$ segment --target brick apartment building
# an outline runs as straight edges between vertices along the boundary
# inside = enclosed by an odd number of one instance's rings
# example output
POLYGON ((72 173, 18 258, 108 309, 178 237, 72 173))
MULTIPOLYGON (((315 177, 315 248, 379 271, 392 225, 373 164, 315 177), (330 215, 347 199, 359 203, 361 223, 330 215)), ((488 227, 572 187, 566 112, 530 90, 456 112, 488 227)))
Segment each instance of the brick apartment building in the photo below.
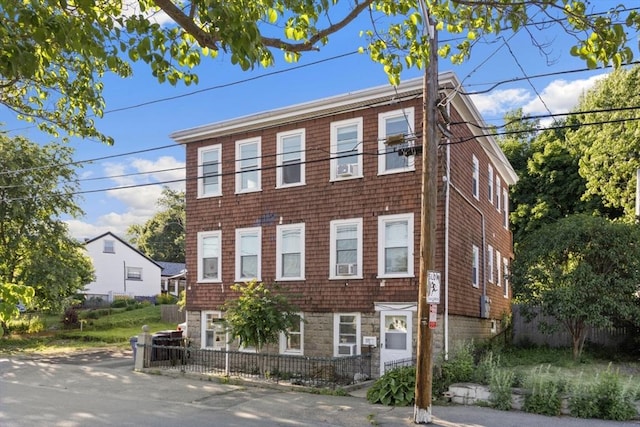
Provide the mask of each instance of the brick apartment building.
MULTIPOLYGON (((229 285, 254 279, 265 282, 276 282, 295 295, 303 322, 280 341, 280 353, 313 356, 339 356, 371 351, 377 374, 385 362, 415 356, 420 234, 421 154, 413 154, 412 147, 421 145, 422 101, 422 78, 404 82, 397 88, 383 86, 176 132, 170 136, 186 148, 187 179, 186 194, 187 319, 189 337, 201 348, 223 348, 228 340, 219 321, 225 317, 220 308, 225 299, 235 297, 229 285)), ((482 130, 483 121, 469 98, 455 90, 461 86, 453 73, 442 73, 438 81, 448 129, 439 147, 436 266, 441 275, 441 298, 433 341, 435 353, 454 350, 457 342, 487 337, 500 331, 500 320, 510 312, 510 291, 507 272, 512 254, 512 237, 508 225, 508 186, 517 182, 516 174, 494 139, 482 130)))

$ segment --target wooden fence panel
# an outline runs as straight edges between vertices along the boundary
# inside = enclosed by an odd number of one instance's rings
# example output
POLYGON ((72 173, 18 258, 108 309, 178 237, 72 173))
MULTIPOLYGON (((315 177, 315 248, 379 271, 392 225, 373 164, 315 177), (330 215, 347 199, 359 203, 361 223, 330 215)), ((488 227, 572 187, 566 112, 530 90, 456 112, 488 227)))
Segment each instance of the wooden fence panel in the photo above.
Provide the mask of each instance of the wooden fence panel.
MULTIPOLYGON (((516 345, 523 343, 530 343, 541 346, 544 345, 551 347, 572 347, 572 338, 568 331, 562 326, 558 332, 550 334, 544 334, 538 329, 538 325, 543 321, 547 323, 551 323, 555 320, 549 316, 545 316, 539 313, 533 318, 531 322, 527 322, 522 315, 518 305, 512 305, 513 339, 516 345)), ((586 341, 607 347, 615 347, 624 341, 629 332, 623 327, 617 328, 589 328, 587 335, 586 341)))
POLYGON ((186 318, 186 311, 180 311, 178 305, 169 305, 165 304, 160 306, 161 312, 161 321, 166 322, 177 324, 185 322, 186 318))

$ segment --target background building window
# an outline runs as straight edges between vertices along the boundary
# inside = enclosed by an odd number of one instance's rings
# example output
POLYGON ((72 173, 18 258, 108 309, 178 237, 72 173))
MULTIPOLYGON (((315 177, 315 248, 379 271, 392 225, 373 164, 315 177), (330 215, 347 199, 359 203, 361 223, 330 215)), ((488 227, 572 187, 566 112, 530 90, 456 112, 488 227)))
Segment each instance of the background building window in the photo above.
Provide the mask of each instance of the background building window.
POLYGON ((217 282, 221 280, 221 231, 213 231, 211 232, 204 232, 198 233, 198 258, 199 262, 198 269, 198 281, 213 281, 217 282))
POLYGON ((281 225, 277 226, 276 249, 276 278, 282 280, 304 279, 305 255, 305 251, 304 224, 293 224, 289 225, 281 225))
POLYGON ((142 280, 142 268, 136 267, 126 267, 126 270, 127 280, 142 280))
POLYGON ((380 216, 378 220, 378 277, 402 277, 413 276, 413 249, 414 245, 413 238, 413 214, 403 214, 399 215, 380 216))
POLYGON ((408 170, 414 170, 415 155, 407 156, 398 154, 398 150, 414 147, 416 142, 413 139, 415 125, 414 120, 414 108, 409 108, 380 114, 378 134, 379 140, 379 163, 378 174, 408 171, 408 170), (403 141, 402 143, 390 145, 388 140, 392 137, 401 137, 403 141))
POLYGON ((198 160, 198 197, 217 196, 221 195, 221 144, 209 147, 203 147, 198 150, 199 159, 198 160))
POLYGON ((356 219, 331 221, 330 240, 331 244, 330 263, 330 278, 362 277, 362 218, 356 219))
POLYGON ((236 193, 255 191, 261 191, 261 172, 260 174, 261 158, 260 139, 243 140, 236 142, 236 193))

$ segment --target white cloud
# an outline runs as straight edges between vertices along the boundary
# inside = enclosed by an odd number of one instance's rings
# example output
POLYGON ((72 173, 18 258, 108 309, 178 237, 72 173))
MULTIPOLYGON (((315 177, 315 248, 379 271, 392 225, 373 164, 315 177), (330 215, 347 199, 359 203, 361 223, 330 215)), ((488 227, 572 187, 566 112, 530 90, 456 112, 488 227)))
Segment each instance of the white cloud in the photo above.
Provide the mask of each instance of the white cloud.
POLYGON ((106 192, 107 197, 114 199, 125 208, 118 212, 112 211, 91 220, 68 220, 71 235, 76 238, 81 239, 94 237, 108 231, 124 237, 128 226, 135 224, 143 224, 158 211, 157 202, 165 185, 175 190, 184 190, 185 184, 185 163, 170 156, 164 156, 156 159, 143 159, 137 158, 125 163, 112 163, 104 165, 104 175, 111 177, 111 189, 106 192))
POLYGON ((515 89, 498 90, 485 94, 471 95, 471 98, 479 112, 483 115, 498 115, 502 116, 506 112, 520 107, 531 100, 531 96, 528 91, 522 88, 517 88, 515 89))
MULTIPOLYGON (((594 86, 596 82, 604 78, 607 74, 599 74, 586 79, 578 79, 570 81, 562 79, 553 80, 539 92, 540 98, 530 89, 524 88, 517 88, 502 90, 495 90, 487 94, 471 95, 472 100, 482 115, 486 117, 490 116, 502 118, 506 112, 521 108, 526 115, 542 115, 566 113, 575 107, 583 94, 594 86)), ((550 118, 541 120, 541 125, 546 126, 554 120, 550 118)))
POLYGON ((570 81, 561 79, 553 81, 546 86, 540 94, 540 98, 536 97, 523 106, 523 112, 530 115, 543 114, 548 114, 547 107, 553 114, 564 113, 568 112, 576 106, 579 101, 581 96, 590 89, 600 80, 606 76, 606 74, 601 74, 585 79, 581 79, 570 81))
MULTIPOLYGON (((161 11, 145 11, 144 15, 148 17, 151 22, 157 23, 161 25, 165 25, 174 24, 174 22, 165 12, 161 11)), ((125 16, 139 15, 141 13, 138 1, 123 1, 122 14, 125 16)))

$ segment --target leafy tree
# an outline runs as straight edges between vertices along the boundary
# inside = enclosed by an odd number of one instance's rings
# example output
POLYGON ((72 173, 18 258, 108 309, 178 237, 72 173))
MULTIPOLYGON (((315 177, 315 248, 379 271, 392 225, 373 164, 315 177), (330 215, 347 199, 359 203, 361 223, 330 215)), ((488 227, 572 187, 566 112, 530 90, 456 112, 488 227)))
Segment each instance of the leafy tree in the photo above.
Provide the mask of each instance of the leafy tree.
POLYGON ((127 231, 131 242, 137 246, 140 251, 156 261, 177 262, 185 263, 185 206, 184 191, 175 191, 165 186, 161 197, 158 201, 159 211, 143 225, 131 225, 127 231))
POLYGON ((585 197, 600 198, 607 208, 617 212, 627 221, 631 222, 635 220, 636 171, 640 168, 640 123, 637 119, 638 99, 637 85, 640 78, 640 65, 629 69, 619 69, 597 83, 595 87, 585 94, 576 108, 577 112, 586 111, 576 116, 573 130, 568 133, 568 140, 580 154, 579 172, 586 182, 586 192, 585 197))
POLYGON ((556 321, 550 324, 541 323, 542 330, 554 331, 560 323, 572 335, 574 360, 580 356, 589 327, 608 327, 618 320, 640 322, 639 286, 640 280, 640 227, 584 214, 575 214, 543 226, 531 234, 517 247, 515 260, 512 264, 513 286, 517 302, 522 303, 525 315, 532 317, 538 308, 544 315, 552 316, 556 321))
POLYGON ((256 348, 259 353, 265 345, 278 343, 280 333, 285 333, 291 328, 297 325, 300 319, 295 306, 291 304, 285 295, 278 293, 279 287, 275 284, 269 286, 263 283, 253 280, 247 283, 231 285, 231 289, 239 293, 238 299, 230 299, 225 302, 223 309, 226 313, 225 318, 230 330, 230 336, 239 338, 242 345, 256 348))
MULTIPOLYGON (((17 112, 21 118, 37 122, 42 129, 54 133, 61 130, 71 135, 98 138, 107 143, 114 142, 96 129, 94 117, 101 117, 105 107, 102 78, 107 72, 125 78, 132 74, 131 62, 142 61, 148 64, 159 82, 191 84, 199 80, 191 70, 207 57, 216 57, 219 51, 227 52, 232 63, 246 70, 259 64, 266 67, 275 63, 274 52, 280 51, 286 61, 296 61, 303 52, 315 51, 329 42, 329 37, 363 15, 369 17, 370 25, 361 32, 366 40, 364 48, 373 60, 382 64, 392 84, 398 83, 401 71, 406 68, 426 66, 429 41, 428 32, 423 31, 423 16, 418 0, 366 0, 349 5, 337 1, 271 0, 213 2, 205 0, 140 0, 129 2, 121 0, 50 0, 28 1, 0 0, 0 87, 0 103, 17 112), (163 26, 156 20, 162 11, 174 21, 163 26)), ((625 29, 635 34, 640 28, 640 14, 634 9, 626 9, 621 3, 605 15, 588 14, 588 2, 568 0, 536 0, 525 2, 513 0, 478 1, 474 0, 425 0, 437 29, 465 36, 456 46, 440 46, 439 54, 459 63, 470 55, 474 41, 486 35, 497 34, 507 28, 517 30, 537 14, 564 19, 563 28, 578 38, 570 53, 585 60, 590 67, 612 63, 616 66, 632 61, 633 55, 625 29)))
POLYGON ((59 219, 60 215, 78 216, 81 211, 74 201, 73 192, 77 188, 75 171, 71 158, 71 148, 55 144, 40 146, 21 137, 9 138, 0 133, 0 233, 0 322, 6 331, 6 321, 16 314, 15 305, 17 301, 33 304, 43 309, 55 309, 60 307, 66 297, 73 295, 91 281, 93 268, 90 260, 83 255, 81 244, 70 237, 65 223, 59 219))

